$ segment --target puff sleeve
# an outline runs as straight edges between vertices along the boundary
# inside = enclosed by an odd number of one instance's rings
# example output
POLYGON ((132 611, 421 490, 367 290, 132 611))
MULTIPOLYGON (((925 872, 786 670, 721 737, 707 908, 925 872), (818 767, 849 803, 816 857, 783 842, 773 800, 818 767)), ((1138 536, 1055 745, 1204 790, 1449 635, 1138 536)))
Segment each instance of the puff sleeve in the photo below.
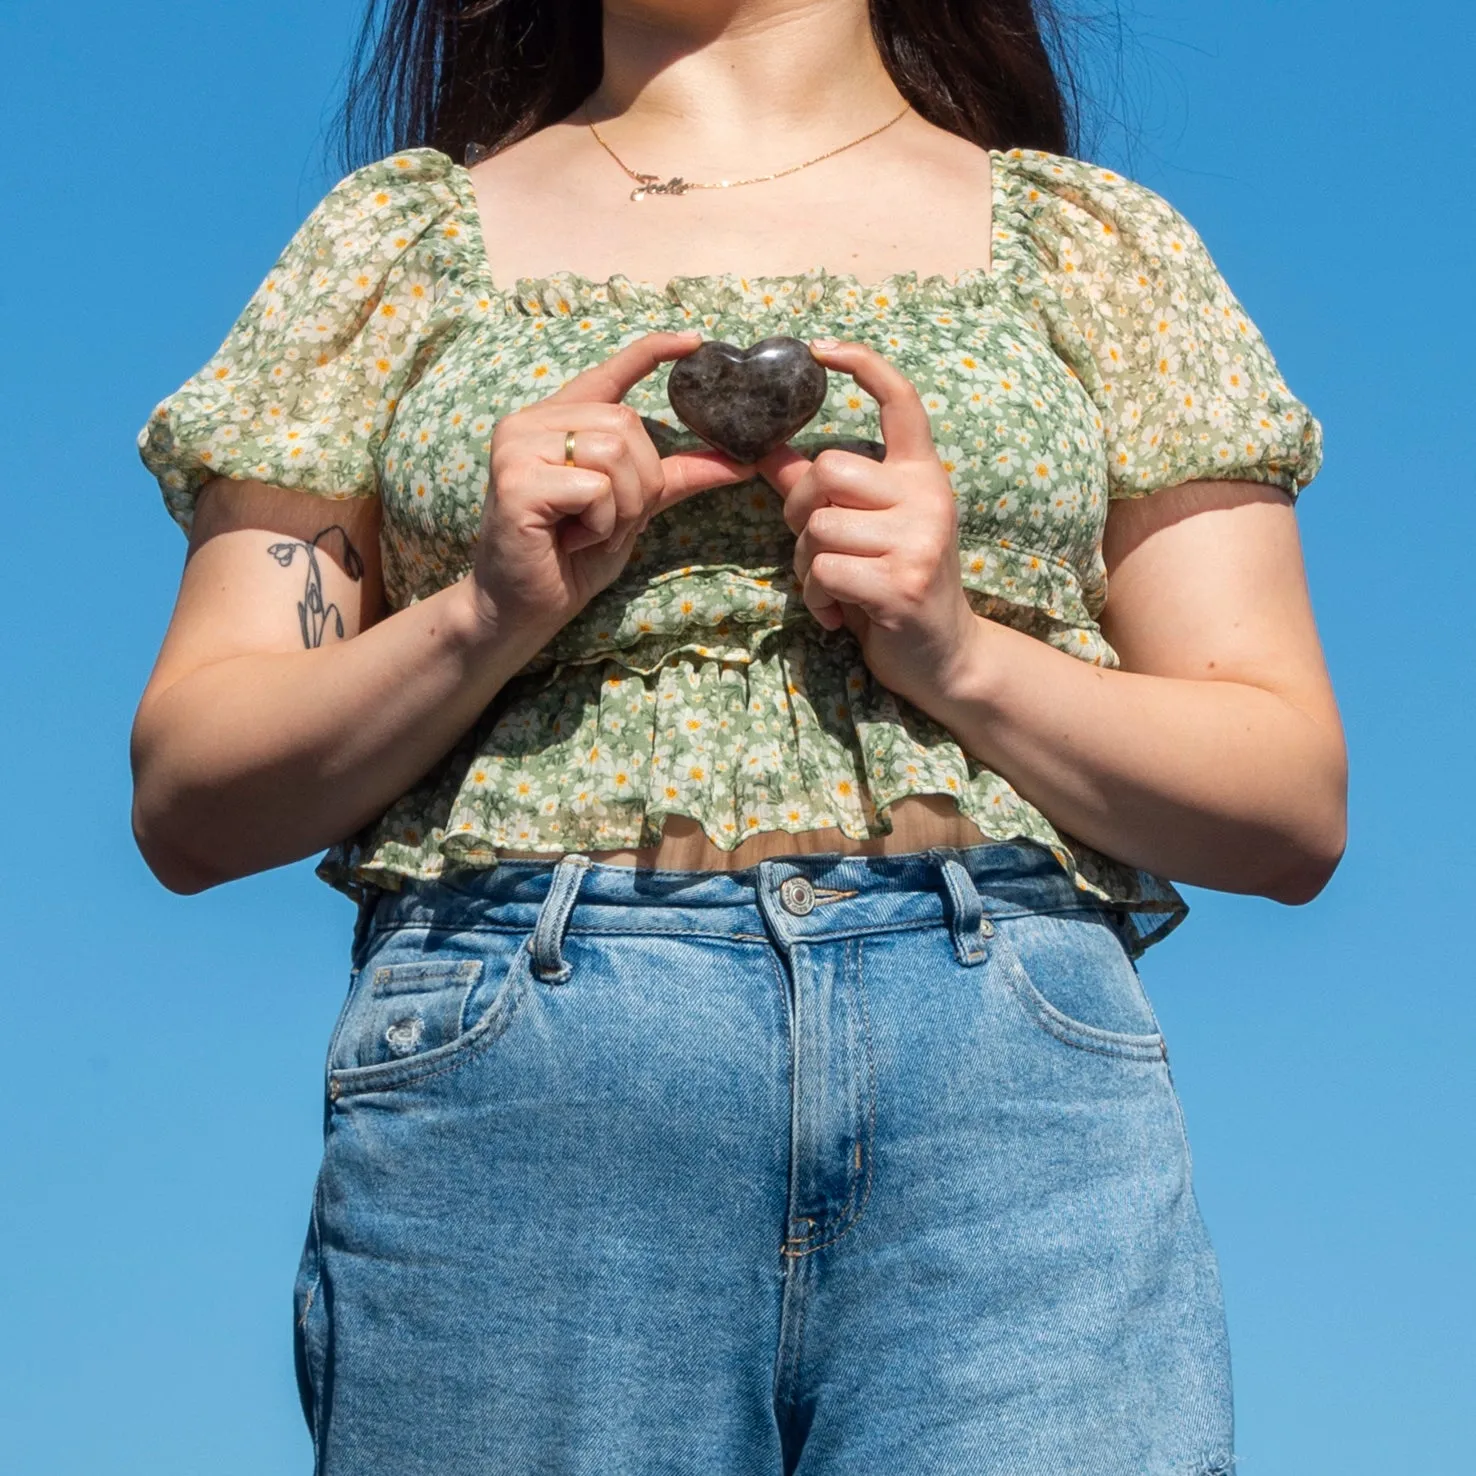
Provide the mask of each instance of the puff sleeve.
POLYGON ((1054 347, 1082 383, 1100 413, 1107 455, 1109 498, 1135 497, 1193 479, 1236 479, 1275 484, 1294 498, 1319 470, 1322 456, 1322 427, 1285 383, 1267 344, 1226 283, 1198 235, 1179 212, 1155 192, 1108 169, 1060 156, 1017 151, 1006 157, 1016 172, 1015 228, 1054 347))
POLYGON ((154 408, 137 437, 140 459, 158 481, 170 516, 188 533, 199 488, 214 476, 266 482, 336 499, 378 495, 376 452, 411 377, 435 310, 434 243, 457 201, 445 178, 445 157, 430 150, 410 151, 361 166, 333 187, 296 231, 207 364, 154 408))

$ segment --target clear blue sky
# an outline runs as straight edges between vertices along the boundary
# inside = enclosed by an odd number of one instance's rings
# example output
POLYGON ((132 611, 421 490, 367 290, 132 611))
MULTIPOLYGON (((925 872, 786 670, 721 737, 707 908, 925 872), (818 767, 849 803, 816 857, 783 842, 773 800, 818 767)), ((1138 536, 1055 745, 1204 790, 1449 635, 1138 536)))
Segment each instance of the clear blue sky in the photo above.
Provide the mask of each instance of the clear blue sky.
MULTIPOLYGON (((129 836, 128 726, 173 603, 184 547, 133 447, 148 410, 207 359, 288 236, 336 177, 322 144, 360 8, 347 0, 9 4, 0 7, 3 392, 10 430, 2 469, 11 617, 5 651, 2 1017, 10 1022, 0 1098, 0 1461, 18 1476, 298 1476, 311 1466, 291 1370, 290 1293, 318 1159, 322 1057, 346 981, 351 906, 301 864, 188 899, 169 895, 146 871, 129 836)), ((1469 1461, 1473 1380, 1472 905, 1473 390, 1473 19, 1467 4, 1376 6, 1354 0, 1168 0, 1132 11, 1126 78, 1138 139, 1109 128, 1095 153, 1166 194, 1194 223, 1327 433, 1326 469, 1298 507, 1317 616, 1351 740, 1351 848, 1325 894, 1305 909, 1191 890, 1192 917, 1143 964, 1174 1053, 1203 1206, 1223 1262, 1235 1359, 1242 1476, 1442 1476, 1469 1461)))

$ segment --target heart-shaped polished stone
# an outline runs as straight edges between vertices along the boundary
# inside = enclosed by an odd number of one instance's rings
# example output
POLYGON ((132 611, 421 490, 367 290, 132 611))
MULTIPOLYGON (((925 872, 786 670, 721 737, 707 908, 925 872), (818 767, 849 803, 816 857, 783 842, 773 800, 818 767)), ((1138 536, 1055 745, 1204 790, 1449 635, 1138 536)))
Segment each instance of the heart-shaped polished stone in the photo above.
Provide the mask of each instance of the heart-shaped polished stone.
POLYGON ((709 341, 674 363, 668 382, 668 398, 675 413, 687 427, 709 444, 747 466, 781 446, 816 414, 826 399, 828 374, 803 341, 785 335, 765 338, 746 349, 721 341, 709 341))

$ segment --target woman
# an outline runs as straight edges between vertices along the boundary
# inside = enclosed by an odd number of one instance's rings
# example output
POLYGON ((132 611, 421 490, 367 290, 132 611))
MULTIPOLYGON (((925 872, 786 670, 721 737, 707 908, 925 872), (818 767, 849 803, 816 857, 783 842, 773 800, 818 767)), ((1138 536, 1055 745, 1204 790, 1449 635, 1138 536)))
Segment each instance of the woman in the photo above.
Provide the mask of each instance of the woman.
POLYGON ((1133 961, 1185 914, 1170 878, 1300 904, 1321 890, 1344 849, 1346 754, 1305 588, 1293 501, 1318 468, 1321 435, 1187 223, 1147 189, 1070 156, 1066 109, 1030 4, 967 0, 610 0, 399 7, 374 59, 402 148, 355 168, 312 212, 210 362, 149 417, 140 450, 191 542, 177 607, 135 722, 136 836, 162 882, 187 893, 330 848, 319 874, 360 901, 348 992, 328 1053, 324 1153, 295 1298, 299 1383, 321 1473, 641 1472, 1211 1473, 1232 1462, 1230 1388, 1217 1269, 1198 1214, 1166 1051, 1133 961), (742 465, 679 425, 665 395, 670 366, 707 338, 747 343, 797 336, 830 373, 825 404, 789 443, 742 465))

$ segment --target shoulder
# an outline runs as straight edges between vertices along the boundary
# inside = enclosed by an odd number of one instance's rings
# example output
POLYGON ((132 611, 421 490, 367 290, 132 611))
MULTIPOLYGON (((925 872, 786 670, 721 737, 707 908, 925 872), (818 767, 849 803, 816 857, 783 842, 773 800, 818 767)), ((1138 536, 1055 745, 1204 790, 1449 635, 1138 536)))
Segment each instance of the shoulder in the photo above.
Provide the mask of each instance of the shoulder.
POLYGON ((1202 274, 1210 265, 1202 239, 1182 213, 1161 194, 1120 172, 1082 159, 1039 151, 1018 149, 993 153, 1004 235, 1034 256, 1049 273, 1069 278, 1079 271, 1116 274, 1202 274))
POLYGON ((1096 223, 1105 239, 1115 234, 1110 227, 1120 222, 1136 233, 1157 228, 1172 231, 1189 226, 1182 215, 1162 194, 1118 171, 1080 158, 1034 150, 994 150, 991 155, 1007 207, 1026 221, 1096 223))
POLYGON ((354 169, 322 197, 281 250, 210 359, 177 390, 157 404, 137 437, 141 458, 160 483, 170 512, 188 530, 198 489, 214 477, 256 481, 335 497, 372 494, 378 483, 374 451, 421 362, 420 346, 453 318, 437 286, 448 264, 464 258, 471 224, 450 158, 434 149, 403 150, 354 169))
POLYGON ((392 260, 429 238, 431 244, 456 243, 466 234, 468 193, 453 160, 437 149, 422 147, 399 151, 359 166, 337 182, 314 207, 288 249, 301 259, 392 260))
POLYGON ((1305 405, 1291 393, 1263 336, 1219 270, 1195 229, 1164 196, 1119 172, 1083 160, 1035 151, 996 152, 998 223, 995 251, 1046 327, 1052 346, 1099 407, 1108 442, 1110 496, 1133 496, 1196 478, 1272 481, 1293 495, 1315 475, 1321 460, 1321 428, 1305 405))

